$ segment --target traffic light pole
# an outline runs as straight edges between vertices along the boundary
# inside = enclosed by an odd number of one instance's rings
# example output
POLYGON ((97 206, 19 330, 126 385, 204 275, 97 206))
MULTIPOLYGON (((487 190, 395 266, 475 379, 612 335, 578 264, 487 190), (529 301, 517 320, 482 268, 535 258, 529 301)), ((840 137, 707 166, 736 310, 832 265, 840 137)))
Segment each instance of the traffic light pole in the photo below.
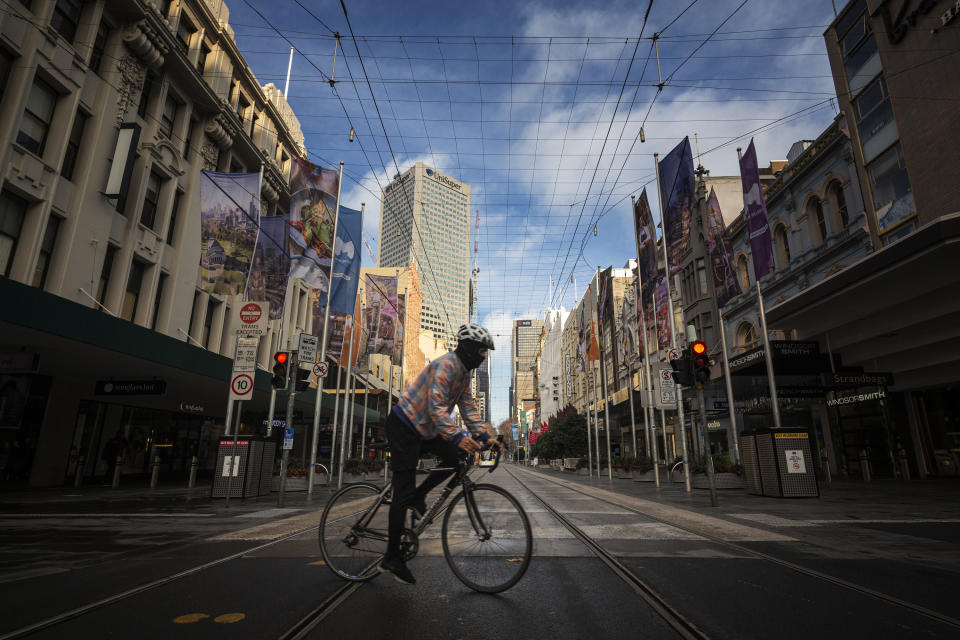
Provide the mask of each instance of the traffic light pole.
MULTIPOLYGON (((294 405, 296 393, 296 376, 290 373, 295 372, 299 365, 296 350, 292 355, 287 371, 287 391, 288 395, 285 422, 285 428, 292 428, 293 424, 293 419, 294 405)), ((278 507, 283 507, 287 480, 287 471, 289 460, 290 450, 284 447, 281 460, 280 479, 280 487, 278 499, 278 507)), ((312 483, 312 476, 308 480, 308 488, 312 483)), ((312 473, 312 467, 310 471, 312 473)))
MULTIPOLYGON (((662 242, 665 278, 669 313, 668 322, 670 330, 671 344, 672 349, 677 349, 675 319, 672 298, 670 264, 667 249, 666 225, 664 221, 664 208, 660 180, 658 154, 654 154, 656 176, 661 214, 662 242)), ((677 408, 682 449, 682 457, 686 492, 691 494, 692 490, 686 437, 685 420, 681 385, 677 384, 676 388, 677 408)))
POLYGON ((718 507, 718 500, 714 468, 712 457, 709 450, 709 443, 707 439, 707 430, 705 404, 704 395, 702 385, 697 385, 697 395, 699 408, 700 420, 699 428, 701 436, 701 441, 706 448, 704 452, 706 459, 707 474, 711 500, 711 506, 718 507))

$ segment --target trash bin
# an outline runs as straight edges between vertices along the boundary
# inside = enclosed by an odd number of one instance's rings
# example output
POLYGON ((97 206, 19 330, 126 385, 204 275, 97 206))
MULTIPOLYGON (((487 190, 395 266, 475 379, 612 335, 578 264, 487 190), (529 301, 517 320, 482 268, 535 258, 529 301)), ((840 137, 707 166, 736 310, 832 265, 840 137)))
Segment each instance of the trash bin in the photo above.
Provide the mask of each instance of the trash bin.
POLYGON ((750 493, 772 497, 819 497, 819 491, 814 467, 809 435, 805 429, 785 427, 778 429, 759 429, 750 434, 745 433, 745 441, 749 438, 753 440, 751 451, 753 455, 748 457, 746 446, 744 452, 744 467, 750 493), (748 470, 750 466, 754 467, 757 478, 755 484, 748 470), (754 459, 753 463, 748 463, 749 457, 754 459))
POLYGON ((761 480, 758 456, 757 458, 756 435, 755 430, 744 430, 741 435, 741 441, 740 446, 745 479, 748 492, 755 495, 763 495, 763 486, 761 480))
POLYGON ((226 497, 229 485, 230 497, 250 497, 269 494, 271 489, 271 480, 276 443, 272 440, 267 440, 262 436, 243 436, 234 441, 233 437, 224 436, 219 441, 214 481, 212 487, 211 497, 226 497))

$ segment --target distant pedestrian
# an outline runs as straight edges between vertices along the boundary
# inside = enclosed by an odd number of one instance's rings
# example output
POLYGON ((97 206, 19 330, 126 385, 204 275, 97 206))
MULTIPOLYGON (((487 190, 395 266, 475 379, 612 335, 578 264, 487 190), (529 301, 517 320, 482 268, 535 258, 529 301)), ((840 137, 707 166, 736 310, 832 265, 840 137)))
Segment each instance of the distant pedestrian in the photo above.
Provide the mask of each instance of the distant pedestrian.
POLYGON ((106 470, 104 478, 105 482, 112 483, 119 457, 121 460, 126 451, 127 445, 126 439, 121 434, 118 430, 113 437, 105 445, 101 457, 106 463, 106 470))

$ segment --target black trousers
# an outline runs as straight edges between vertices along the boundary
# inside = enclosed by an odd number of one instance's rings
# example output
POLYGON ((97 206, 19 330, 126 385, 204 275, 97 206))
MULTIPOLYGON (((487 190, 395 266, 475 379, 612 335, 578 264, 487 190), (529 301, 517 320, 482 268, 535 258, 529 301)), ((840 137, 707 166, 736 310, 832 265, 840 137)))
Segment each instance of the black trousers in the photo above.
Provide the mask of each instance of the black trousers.
POLYGON ((386 557, 393 558, 399 556, 401 537, 407 508, 418 498, 423 498, 434 488, 446 480, 455 471, 430 473, 420 486, 416 487, 416 467, 422 453, 431 453, 439 457, 443 466, 456 468, 461 453, 456 444, 439 436, 429 440, 422 440, 418 433, 405 424, 391 412, 387 420, 385 428, 390 450, 390 457, 393 470, 392 480, 393 488, 393 496, 388 518, 388 543, 386 557))

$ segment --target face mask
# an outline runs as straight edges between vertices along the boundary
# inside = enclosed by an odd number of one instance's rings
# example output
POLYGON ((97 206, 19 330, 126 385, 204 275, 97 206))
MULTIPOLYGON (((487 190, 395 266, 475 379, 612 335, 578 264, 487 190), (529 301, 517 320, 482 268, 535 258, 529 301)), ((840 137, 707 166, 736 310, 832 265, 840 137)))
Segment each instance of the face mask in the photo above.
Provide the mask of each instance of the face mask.
POLYGON ((478 368, 486 358, 483 356, 478 353, 479 347, 463 345, 458 345, 455 352, 461 361, 468 370, 472 370, 478 368))

